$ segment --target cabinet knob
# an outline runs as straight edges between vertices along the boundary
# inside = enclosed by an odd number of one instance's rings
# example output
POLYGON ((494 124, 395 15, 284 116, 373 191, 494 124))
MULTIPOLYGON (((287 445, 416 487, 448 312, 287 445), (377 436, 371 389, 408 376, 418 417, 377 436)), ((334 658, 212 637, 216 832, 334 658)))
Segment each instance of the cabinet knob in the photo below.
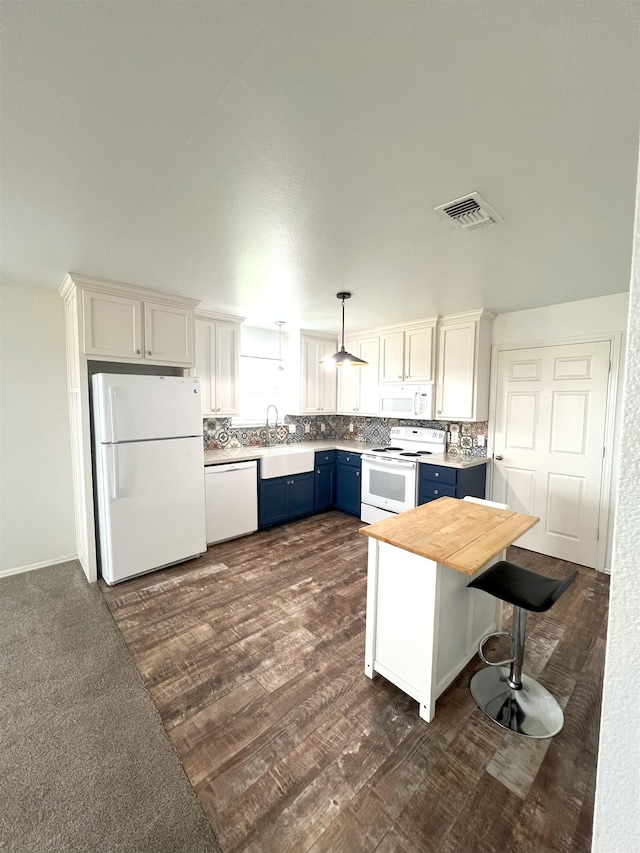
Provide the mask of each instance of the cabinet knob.
POLYGON ((147 353, 148 356, 151 356, 152 355, 152 351, 150 350, 148 350, 147 353))
POLYGON ((439 490, 438 489, 434 489, 434 494, 437 494, 435 495, 439 494, 439 490))
POLYGON ((360 476, 360 472, 356 472, 356 476, 358 477, 360 476))
POLYGON ((439 477, 439 472, 435 472, 434 475, 436 478, 439 477))
POLYGON ((139 354, 141 354, 141 349, 136 349, 136 353, 139 354))
POLYGON ((441 414, 441 410, 437 410, 437 414, 441 414))
POLYGON ((321 473, 320 469, 317 469, 316 473, 319 474, 321 473))

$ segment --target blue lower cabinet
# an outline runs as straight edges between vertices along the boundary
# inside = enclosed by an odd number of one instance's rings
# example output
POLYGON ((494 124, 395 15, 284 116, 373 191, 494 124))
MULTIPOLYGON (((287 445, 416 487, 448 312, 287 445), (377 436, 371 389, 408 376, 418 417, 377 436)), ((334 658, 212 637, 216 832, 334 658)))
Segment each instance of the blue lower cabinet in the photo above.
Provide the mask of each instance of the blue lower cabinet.
POLYGON ((360 517, 361 507, 361 454, 338 451, 336 463, 336 493, 335 504, 336 508, 346 513, 360 517))
POLYGON ((259 525, 262 528, 314 513, 314 472, 310 472, 291 476, 259 480, 259 525))
POLYGON ((288 497, 289 487, 288 482, 289 478, 274 478, 266 480, 260 480, 259 493, 259 526, 263 527, 282 522, 288 520, 288 497))
POLYGON ((335 464, 318 465, 315 469, 314 511, 319 512, 329 509, 334 506, 335 500, 335 464))
POLYGON ((312 514, 314 511, 314 472, 299 474, 286 478, 289 483, 289 513, 291 518, 312 514))
POLYGON ((469 468, 463 469, 420 463, 419 468, 419 488, 418 503, 423 504, 444 496, 462 498, 466 496, 485 498, 486 463, 469 468))

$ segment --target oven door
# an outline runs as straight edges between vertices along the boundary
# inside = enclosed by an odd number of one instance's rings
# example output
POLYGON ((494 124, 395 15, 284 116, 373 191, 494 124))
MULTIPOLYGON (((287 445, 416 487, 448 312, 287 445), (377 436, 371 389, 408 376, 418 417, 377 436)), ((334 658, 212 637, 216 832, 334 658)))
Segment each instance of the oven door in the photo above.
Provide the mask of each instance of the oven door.
POLYGON ((363 453, 362 460, 362 482, 361 499, 362 503, 393 513, 399 513, 415 507, 416 503, 417 466, 415 462, 407 460, 383 460, 363 453))

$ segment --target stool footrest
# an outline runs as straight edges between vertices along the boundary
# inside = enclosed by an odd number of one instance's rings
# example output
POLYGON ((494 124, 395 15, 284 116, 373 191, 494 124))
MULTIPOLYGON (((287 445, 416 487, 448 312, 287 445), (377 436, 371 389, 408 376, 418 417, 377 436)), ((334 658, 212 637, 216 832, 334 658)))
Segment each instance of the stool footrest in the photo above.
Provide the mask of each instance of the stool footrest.
POLYGON ((496 631, 488 634, 482 637, 479 643, 478 654, 481 660, 486 664, 490 666, 504 666, 513 662, 515 658, 513 657, 500 661, 491 661, 485 657, 483 650, 484 644, 490 639, 494 637, 506 636, 510 637, 513 643, 513 635, 508 631, 496 631))

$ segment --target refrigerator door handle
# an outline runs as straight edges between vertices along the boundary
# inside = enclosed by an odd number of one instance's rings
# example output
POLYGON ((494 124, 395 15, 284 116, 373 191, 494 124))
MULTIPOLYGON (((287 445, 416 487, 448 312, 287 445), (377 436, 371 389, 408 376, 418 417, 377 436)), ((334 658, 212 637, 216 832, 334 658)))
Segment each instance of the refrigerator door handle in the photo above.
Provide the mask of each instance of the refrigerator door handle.
POLYGON ((111 451, 112 455, 111 460, 111 498, 113 502, 119 499, 119 488, 118 455, 118 450, 117 445, 111 445, 111 451))
POLYGON ((110 428, 111 432, 110 441, 116 444, 117 440, 117 434, 116 425, 117 421, 116 416, 116 388, 110 385, 108 388, 108 396, 109 418, 110 428))

